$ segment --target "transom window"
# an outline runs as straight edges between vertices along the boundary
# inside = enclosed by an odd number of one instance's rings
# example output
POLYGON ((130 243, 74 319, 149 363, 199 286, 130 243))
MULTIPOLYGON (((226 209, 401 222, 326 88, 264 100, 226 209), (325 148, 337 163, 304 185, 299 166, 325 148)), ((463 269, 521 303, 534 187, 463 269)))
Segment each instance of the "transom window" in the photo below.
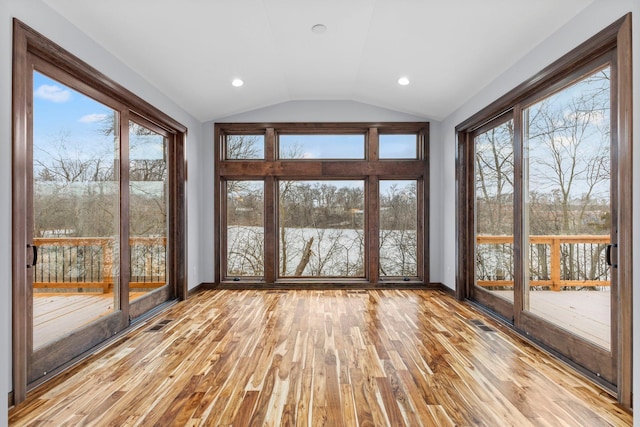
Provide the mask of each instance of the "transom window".
POLYGON ((360 123, 320 124, 216 124, 216 243, 219 255, 216 262, 216 281, 221 282, 311 282, 316 279, 329 278, 333 281, 428 283, 428 123, 364 124, 360 123))

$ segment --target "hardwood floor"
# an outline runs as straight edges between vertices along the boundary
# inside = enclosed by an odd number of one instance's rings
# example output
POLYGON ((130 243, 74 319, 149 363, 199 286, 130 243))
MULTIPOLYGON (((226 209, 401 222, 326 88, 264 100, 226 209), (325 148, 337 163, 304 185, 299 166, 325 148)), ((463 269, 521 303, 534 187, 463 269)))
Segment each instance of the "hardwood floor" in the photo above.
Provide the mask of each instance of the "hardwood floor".
POLYGON ((40 425, 277 426, 284 425, 342 426, 415 426, 478 425, 495 426, 560 425, 564 426, 631 425, 633 417, 619 408, 611 397, 481 313, 439 291, 376 290, 366 291, 304 291, 208 290, 196 294, 30 394, 27 401, 10 410, 9 425, 40 425))

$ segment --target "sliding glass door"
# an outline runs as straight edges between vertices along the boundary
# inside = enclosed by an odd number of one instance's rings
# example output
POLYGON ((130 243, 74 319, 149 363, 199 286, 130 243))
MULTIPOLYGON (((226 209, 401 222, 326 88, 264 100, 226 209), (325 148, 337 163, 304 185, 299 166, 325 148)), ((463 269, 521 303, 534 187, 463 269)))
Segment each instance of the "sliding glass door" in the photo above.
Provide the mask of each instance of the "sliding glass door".
POLYGON ((24 400, 28 390, 63 370, 170 299, 186 297, 185 220, 185 174, 184 147, 186 128, 95 69, 20 22, 14 19, 12 195, 13 242, 12 325, 13 400, 16 405, 24 400))
POLYGON ((184 127, 72 55, 16 20, 14 27, 13 146, 13 235, 12 316, 13 322, 13 397, 16 404, 25 399, 27 390, 69 366, 107 340, 148 315, 168 300, 186 296, 185 217, 184 127))
POLYGON ((473 231, 472 280, 469 296, 505 319, 537 341, 546 345, 610 383, 615 383, 617 356, 617 319, 612 310, 617 300, 618 289, 616 275, 618 198, 616 193, 618 168, 614 131, 613 86, 612 76, 615 65, 607 55, 580 68, 554 85, 519 102, 502 115, 484 124, 468 134, 471 157, 468 164, 473 172, 467 182, 472 186, 473 216, 470 223, 473 231))
POLYGON ((30 257, 29 292, 31 296, 29 339, 30 352, 29 383, 42 377, 84 351, 124 328, 129 323, 121 306, 121 221, 120 202, 123 197, 120 188, 120 113, 113 108, 74 89, 72 79, 36 61, 37 67, 43 70, 33 72, 33 106, 31 160, 27 179, 30 183, 28 220, 30 257), (50 77, 46 71, 58 78, 50 77))
POLYGON ((473 140, 475 155, 475 252, 476 256, 474 290, 476 298, 492 308, 501 315, 511 320, 513 315, 515 265, 514 250, 514 121, 509 115, 488 124, 474 133, 473 140))
POLYGON ((616 172, 616 164, 611 162, 611 68, 607 63, 548 96, 536 100, 522 111, 524 140, 523 184, 524 192, 524 268, 529 273, 524 276, 524 310, 564 330, 606 350, 611 350, 612 326, 611 303, 613 278, 607 258, 615 231, 615 219, 612 214, 616 196, 611 192, 612 177, 616 172))
POLYGON ((136 318, 170 298, 173 294, 170 286, 170 275, 168 259, 170 244, 170 183, 169 178, 170 174, 169 151, 172 135, 141 117, 135 116, 128 121, 128 213, 127 224, 129 244, 128 249, 127 267, 129 314, 131 318, 136 318))

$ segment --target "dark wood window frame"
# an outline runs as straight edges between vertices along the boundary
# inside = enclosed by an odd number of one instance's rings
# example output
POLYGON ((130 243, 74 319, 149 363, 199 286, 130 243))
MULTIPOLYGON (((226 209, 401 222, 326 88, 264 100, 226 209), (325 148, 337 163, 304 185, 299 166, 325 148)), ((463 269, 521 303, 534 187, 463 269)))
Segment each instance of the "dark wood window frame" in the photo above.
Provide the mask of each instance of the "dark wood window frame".
MULTIPOLYGON (((619 181, 617 186, 618 198, 618 291, 617 303, 612 309, 617 313, 618 335, 612 341, 617 343, 617 383, 616 390, 619 402, 630 409, 632 400, 632 230, 632 85, 631 14, 628 14, 541 71, 456 127, 458 137, 456 159, 456 188, 457 192, 456 207, 457 260, 456 271, 456 296, 460 299, 473 298, 474 271, 473 267, 474 249, 474 210, 470 207, 474 206, 474 165, 473 136, 478 130, 505 114, 518 115, 521 103, 552 90, 554 86, 576 74, 580 69, 606 55, 611 55, 611 62, 615 65, 617 86, 613 88, 612 109, 617 110, 617 122, 612 124, 612 137, 618 153, 619 181)), ((521 229, 522 224, 515 223, 514 227, 516 235, 521 229)), ((516 267, 515 275, 522 275, 522 266, 516 267)), ((513 247, 516 254, 520 249, 517 245, 513 247)), ((516 176, 523 171, 515 169, 516 176)), ((518 242, 518 237, 514 235, 514 241, 518 242)), ((517 129, 515 139, 519 138, 517 129)), ((516 199, 522 198, 516 194, 516 199)))
MULTIPOLYGON (((186 195, 185 190, 186 176, 185 147, 187 128, 122 86, 15 18, 13 24, 13 183, 12 212, 13 229, 12 270, 13 286, 12 299, 13 337, 12 343, 13 367, 13 392, 9 402, 16 404, 24 400, 28 391, 43 381, 28 382, 27 366, 30 349, 28 311, 30 291, 24 285, 27 281, 27 255, 22 244, 27 238, 28 233, 25 212, 27 208, 29 183, 27 177, 28 163, 30 156, 32 103, 30 97, 34 62, 54 75, 66 79, 65 83, 120 112, 121 155, 127 154, 122 147, 128 147, 128 124, 130 119, 161 131, 169 140, 168 148, 171 161, 169 181, 169 215, 168 232, 170 237, 167 249, 167 280, 171 285, 160 295, 153 295, 145 301, 134 302, 124 316, 130 321, 152 307, 152 300, 163 297, 183 299, 187 297, 186 236, 186 195)), ((128 156, 121 159, 121 188, 128 187, 128 156)), ((71 364, 90 354, 90 350, 47 375, 50 379, 71 364)), ((121 224, 125 223, 128 216, 128 205, 124 199, 120 205, 121 224)), ((127 266, 128 245, 121 245, 121 269, 127 266)), ((120 294, 121 307, 128 308, 128 292, 120 294)), ((119 234, 126 236, 128 232, 126 225, 121 225, 119 234)))
POLYGON ((215 283, 242 286, 249 284, 259 286, 300 285, 319 285, 318 278, 278 278, 277 222, 277 181, 283 179, 302 180, 365 179, 365 261, 366 269, 364 278, 322 278, 322 286, 327 286, 328 281, 337 285, 375 286, 379 284, 405 284, 413 286, 429 284, 429 256, 428 252, 429 232, 429 151, 429 124, 422 122, 392 123, 219 123, 215 125, 215 230, 217 255, 215 261, 215 283), (379 181, 384 179, 416 179, 418 183, 418 224, 417 228, 418 264, 417 277, 408 278, 379 277, 378 252, 379 231, 378 202, 379 181), (225 233, 226 199, 225 180, 264 180, 264 223, 265 230, 264 261, 264 278, 234 278, 225 276, 226 267, 225 260, 226 247, 225 233), (360 134, 365 136, 365 158, 360 160, 348 159, 304 159, 280 160, 277 156, 278 134, 360 134), (265 160, 224 160, 226 135, 265 135, 265 160), (379 134, 417 134, 417 159, 378 159, 378 138, 379 134))

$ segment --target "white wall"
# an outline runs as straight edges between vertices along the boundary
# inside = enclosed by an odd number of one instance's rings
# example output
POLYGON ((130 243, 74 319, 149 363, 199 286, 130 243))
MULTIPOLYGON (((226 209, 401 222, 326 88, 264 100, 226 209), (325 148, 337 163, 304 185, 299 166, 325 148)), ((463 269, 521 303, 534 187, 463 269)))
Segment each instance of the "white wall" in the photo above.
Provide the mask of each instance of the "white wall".
MULTIPOLYGON (((216 119, 217 123, 268 123, 293 122, 430 122, 432 147, 439 140, 439 123, 432 121, 425 117, 415 116, 362 103, 350 101, 291 101, 232 116, 216 119)), ((213 265, 207 264, 205 260, 211 260, 215 254, 213 243, 214 232, 212 219, 214 214, 213 194, 212 185, 205 185, 201 197, 205 202, 202 207, 201 229, 207 238, 202 239, 200 266, 203 266, 203 272, 210 282, 214 280, 213 265)), ((206 183, 213 183, 215 170, 203 168, 199 179, 206 183)), ((441 275, 433 273, 433 269, 440 267, 440 253, 436 252, 436 259, 432 259, 432 282, 439 282, 441 275)), ((204 137, 206 141, 213 141, 214 122, 205 124, 204 137)), ((438 177, 432 168, 431 177, 431 193, 439 192, 438 177)), ((438 215, 433 215, 430 219, 431 231, 441 228, 437 225, 440 219, 438 215)), ((213 159, 213 144, 204 148, 203 157, 213 159)), ((439 243, 432 234, 431 239, 431 246, 439 243)), ((440 195, 436 194, 435 198, 440 200, 440 195)))
MULTIPOLYGON (((202 130, 201 123, 181 109, 173 102, 118 60, 53 11, 40 0, 1 0, 0 5, 0 93, 4 96, 0 97, 0 207, 0 292, 0 402, 6 402, 6 397, 11 388, 11 269, 11 195, 12 145, 11 141, 12 45, 12 18, 15 17, 60 45, 184 125, 188 128, 186 156, 189 163, 189 171, 197 176, 199 172, 199 146, 202 141, 202 130)), ((198 180, 189 180, 187 195, 189 203, 188 224, 198 224, 199 195, 198 180)), ((189 287, 193 287, 201 281, 197 259, 189 262, 189 287)), ((195 227, 190 227, 188 231, 189 253, 197 253, 199 236, 195 227)), ((6 404, 0 404, 0 425, 6 422, 7 416, 6 404)))
MULTIPOLYGON (((440 202, 443 234, 442 236, 444 285, 455 288, 455 270, 456 248, 455 216, 451 214, 455 211, 455 155, 456 143, 455 126, 468 118, 554 61, 630 11, 634 8, 634 88, 634 145, 639 148, 640 140, 640 56, 638 47, 640 43, 639 19, 640 15, 640 5, 638 1, 626 0, 595 0, 591 5, 528 54, 489 85, 477 93, 463 106, 444 120, 442 124, 442 137, 441 158, 432 162, 443 164, 441 180, 443 188, 443 198, 440 202)), ((635 149, 633 155, 634 169, 633 202, 634 208, 634 254, 640 254, 640 149, 635 149)), ((640 292, 637 285, 640 280, 640 258, 636 255, 634 282, 634 307, 640 307, 640 292)), ((640 327, 635 316, 634 321, 634 342, 640 342, 640 327)), ((634 365, 640 369, 640 351, 634 351, 634 365)), ((634 390, 640 390, 639 375, 635 375, 634 390)))

